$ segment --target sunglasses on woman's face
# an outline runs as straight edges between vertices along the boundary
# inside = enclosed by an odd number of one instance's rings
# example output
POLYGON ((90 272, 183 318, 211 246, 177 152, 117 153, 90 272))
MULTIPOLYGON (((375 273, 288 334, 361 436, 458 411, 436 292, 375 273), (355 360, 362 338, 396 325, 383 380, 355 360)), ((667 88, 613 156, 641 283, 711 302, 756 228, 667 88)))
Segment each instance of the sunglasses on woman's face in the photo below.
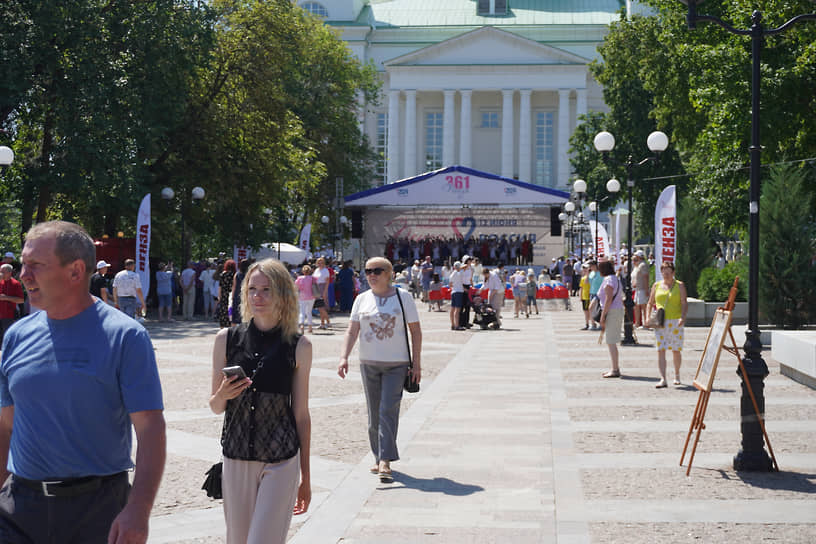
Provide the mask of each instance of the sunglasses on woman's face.
POLYGON ((382 274, 385 270, 384 268, 379 267, 371 269, 367 268, 364 271, 366 275, 373 275, 371 274, 378 276, 382 274))

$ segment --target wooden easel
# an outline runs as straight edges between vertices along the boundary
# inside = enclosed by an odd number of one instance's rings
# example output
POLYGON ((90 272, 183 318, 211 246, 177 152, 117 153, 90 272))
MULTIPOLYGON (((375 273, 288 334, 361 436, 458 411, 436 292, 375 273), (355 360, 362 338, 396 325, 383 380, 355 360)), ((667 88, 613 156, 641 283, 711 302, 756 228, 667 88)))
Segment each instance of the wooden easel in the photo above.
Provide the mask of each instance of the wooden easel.
POLYGON ((692 433, 696 430, 696 434, 690 455, 686 475, 689 476, 694 456, 701 432, 705 428, 704 419, 713 384, 720 348, 736 356, 743 377, 743 381, 749 394, 766 443, 768 447, 775 472, 779 470, 766 430, 764 422, 764 417, 760 412, 758 405, 746 373, 730 324, 730 315, 733 310, 737 293, 739 277, 736 277, 725 305, 718 309, 718 316, 715 316, 698 369, 694 382, 694 385, 700 392, 696 407, 686 439, 680 461, 680 465, 682 466, 692 433), (727 312, 727 331, 731 341, 731 345, 724 345, 722 337, 717 343, 715 354, 708 353, 709 345, 718 317, 724 316, 727 312), (705 383, 697 381, 704 369, 704 363, 713 355, 713 365, 709 364, 708 379, 705 383))

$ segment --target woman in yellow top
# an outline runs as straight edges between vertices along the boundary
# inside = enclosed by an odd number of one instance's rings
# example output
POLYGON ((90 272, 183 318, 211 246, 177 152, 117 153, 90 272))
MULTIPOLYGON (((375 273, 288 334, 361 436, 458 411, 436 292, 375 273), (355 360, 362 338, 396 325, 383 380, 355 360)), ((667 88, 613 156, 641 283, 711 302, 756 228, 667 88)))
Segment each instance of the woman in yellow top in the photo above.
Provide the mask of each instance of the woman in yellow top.
POLYGON ((580 298, 585 318, 585 326, 580 330, 590 330, 590 314, 589 310, 590 296, 589 269, 589 265, 587 263, 583 263, 581 267, 581 276, 579 286, 580 298))
POLYGON ((666 373, 666 349, 672 350, 675 373, 674 385, 680 385, 680 370, 682 359, 682 350, 684 333, 683 329, 688 309, 686 289, 683 283, 675 279, 675 265, 670 262, 664 262, 661 266, 662 280, 653 284, 647 306, 648 315, 660 308, 664 309, 665 315, 664 326, 655 328, 656 344, 658 352, 658 367, 661 378, 655 388, 667 388, 666 373))

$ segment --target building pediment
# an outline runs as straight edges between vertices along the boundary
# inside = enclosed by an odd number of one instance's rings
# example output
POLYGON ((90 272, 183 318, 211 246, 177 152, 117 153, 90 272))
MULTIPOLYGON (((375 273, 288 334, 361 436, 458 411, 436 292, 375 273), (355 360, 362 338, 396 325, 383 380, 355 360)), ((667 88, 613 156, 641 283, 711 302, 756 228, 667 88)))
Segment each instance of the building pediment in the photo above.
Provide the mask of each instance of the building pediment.
POLYGON ((390 60, 384 63, 387 69, 406 66, 482 65, 584 65, 589 63, 589 59, 550 46, 544 45, 512 33, 492 27, 483 27, 390 60))

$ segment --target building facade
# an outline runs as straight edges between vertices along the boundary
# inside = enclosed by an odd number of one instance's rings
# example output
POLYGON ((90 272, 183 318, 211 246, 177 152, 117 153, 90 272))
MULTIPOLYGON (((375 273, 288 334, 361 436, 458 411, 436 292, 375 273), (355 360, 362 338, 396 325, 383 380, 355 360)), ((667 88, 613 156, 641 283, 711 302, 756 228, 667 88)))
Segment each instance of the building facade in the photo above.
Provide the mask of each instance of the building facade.
POLYGON ((360 61, 375 63, 383 82, 383 96, 380 105, 362 104, 359 122, 381 158, 374 187, 454 164, 546 187, 568 190, 570 182, 569 138, 579 122, 578 117, 592 110, 604 110, 602 90, 589 73, 588 64, 598 57, 596 48, 627 3, 617 0, 310 0, 297 2, 301 7, 324 18, 339 34, 360 61))

